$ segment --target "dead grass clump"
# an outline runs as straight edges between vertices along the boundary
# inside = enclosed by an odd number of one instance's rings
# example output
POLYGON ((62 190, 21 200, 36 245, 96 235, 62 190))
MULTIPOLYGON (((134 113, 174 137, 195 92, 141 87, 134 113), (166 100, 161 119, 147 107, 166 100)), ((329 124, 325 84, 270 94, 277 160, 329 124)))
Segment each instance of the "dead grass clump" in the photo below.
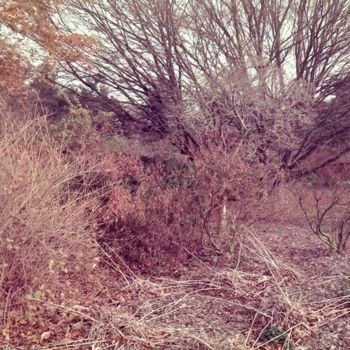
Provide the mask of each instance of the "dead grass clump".
POLYGON ((97 254, 93 234, 93 217, 96 206, 94 200, 68 191, 67 183, 78 174, 90 170, 81 168, 79 157, 72 164, 66 161, 59 147, 53 146, 47 134, 45 118, 27 119, 18 117, 14 114, 3 111, 0 122, 0 157, 1 161, 0 172, 0 200, 1 204, 0 219, 1 240, 0 245, 0 280, 1 292, 9 304, 11 298, 30 292, 34 292, 43 287, 49 289, 54 293, 58 293, 65 289, 65 285, 60 285, 64 279, 77 278, 84 279, 93 267, 97 254))
POLYGON ((115 346, 127 349, 143 349, 148 347, 158 349, 235 349, 242 350, 265 349, 303 349, 307 341, 315 337, 327 323, 350 314, 347 307, 349 299, 345 297, 320 301, 316 303, 310 303, 302 291, 296 292, 295 287, 304 277, 298 270, 285 264, 275 257, 259 239, 255 232, 247 231, 242 246, 242 255, 239 263, 234 262, 234 267, 211 267, 202 262, 198 268, 184 273, 180 279, 164 278, 147 279, 134 276, 125 286, 121 295, 116 296, 112 302, 99 308, 90 310, 90 314, 97 322, 92 322, 88 338, 90 342, 96 341, 96 347, 104 348, 115 346))
POLYGON ((240 261, 233 261, 232 266, 227 265, 218 267, 210 266, 198 259, 199 263, 196 269, 186 270, 179 279, 161 277, 155 278, 129 277, 125 283, 119 282, 119 291, 97 304, 68 305, 64 299, 60 304, 51 303, 44 295, 31 296, 30 300, 32 307, 41 305, 51 317, 61 319, 48 337, 43 336, 40 345, 50 347, 79 349, 86 347, 97 349, 117 348, 139 350, 148 348, 161 349, 216 349, 231 350, 288 349, 301 350, 309 340, 316 337, 328 323, 348 315, 349 296, 310 302, 304 291, 295 289, 304 277, 300 272, 277 259, 261 241, 256 233, 246 230, 242 242, 240 261), (63 316, 71 320, 70 326, 64 323, 63 316), (70 332, 63 333, 64 325, 70 332))

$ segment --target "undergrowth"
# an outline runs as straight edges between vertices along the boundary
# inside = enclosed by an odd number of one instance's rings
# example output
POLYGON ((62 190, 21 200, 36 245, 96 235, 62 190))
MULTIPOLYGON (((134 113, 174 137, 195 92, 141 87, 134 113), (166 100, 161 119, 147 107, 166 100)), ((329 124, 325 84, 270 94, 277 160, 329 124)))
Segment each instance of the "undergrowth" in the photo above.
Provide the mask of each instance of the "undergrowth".
MULTIPOLYGON (((1 329, 0 340, 4 349, 130 349, 233 349, 242 350, 265 349, 302 349, 305 341, 313 337, 327 324, 349 314, 349 293, 311 303, 292 289, 305 278, 297 267, 288 265, 274 256, 248 223, 254 222, 255 209, 265 202, 268 178, 263 170, 249 167, 234 157, 219 157, 213 153, 190 163, 176 161, 147 164, 135 153, 95 154, 93 149, 81 146, 72 150, 50 134, 48 119, 37 115, 26 117, 2 111, 0 128, 0 233, 0 273, 1 329), (226 228, 222 229, 222 209, 225 204, 232 215, 225 216, 226 228)), ((345 276, 339 276, 339 284, 343 284, 345 276)))

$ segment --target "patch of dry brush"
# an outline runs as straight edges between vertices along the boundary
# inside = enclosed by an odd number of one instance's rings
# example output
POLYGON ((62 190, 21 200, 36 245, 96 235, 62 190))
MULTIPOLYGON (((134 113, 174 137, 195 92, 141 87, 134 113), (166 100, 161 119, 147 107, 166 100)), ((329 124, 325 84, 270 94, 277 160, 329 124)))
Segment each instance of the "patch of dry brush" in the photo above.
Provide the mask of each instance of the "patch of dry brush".
POLYGON ((69 293, 70 288, 69 281, 79 280, 83 285, 89 283, 89 274, 96 262, 97 250, 94 238, 93 218, 97 207, 96 200, 91 196, 74 193, 67 186, 76 176, 85 174, 90 171, 78 158, 73 162, 68 162, 63 155, 60 147, 52 143, 47 133, 45 117, 15 115, 3 110, 0 117, 0 231, 0 277, 1 319, 4 339, 9 341, 17 337, 15 330, 10 328, 11 321, 9 315, 17 307, 24 308, 26 303, 24 298, 29 295, 48 293, 55 297, 69 293))

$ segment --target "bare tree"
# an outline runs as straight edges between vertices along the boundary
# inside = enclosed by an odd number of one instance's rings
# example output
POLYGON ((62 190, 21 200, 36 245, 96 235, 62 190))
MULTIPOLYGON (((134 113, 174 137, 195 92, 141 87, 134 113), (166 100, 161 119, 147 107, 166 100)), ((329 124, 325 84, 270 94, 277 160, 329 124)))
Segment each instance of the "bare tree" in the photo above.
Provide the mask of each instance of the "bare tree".
POLYGON ((348 0, 266 0, 262 1, 250 0, 221 1, 207 0, 193 0, 191 14, 194 24, 194 32, 198 37, 200 59, 210 67, 214 62, 216 66, 231 66, 243 68, 250 74, 255 73, 263 84, 269 85, 269 76, 267 72, 272 65, 275 69, 276 78, 274 83, 278 82, 278 88, 283 89, 286 80, 303 80, 313 84, 318 98, 323 99, 329 95, 334 77, 338 77, 349 70, 349 41, 349 35, 350 25, 348 19, 350 12, 350 4, 348 0))
MULTIPOLYGON (((69 21, 76 26, 76 21, 72 21, 72 15, 84 30, 96 37, 100 43, 100 49, 95 52, 90 52, 92 60, 96 64, 90 78, 98 76, 100 82, 115 90, 130 102, 138 102, 146 100, 155 91, 161 92, 176 103, 183 98, 183 92, 190 86, 200 88, 208 76, 214 76, 223 69, 239 69, 249 75, 256 74, 265 85, 271 77, 268 73, 273 66, 280 88, 288 81, 302 79, 315 85, 320 98, 327 97, 327 88, 333 78, 341 75, 349 70, 349 24, 347 20, 350 10, 349 0, 232 0, 167 0, 163 1, 159 0, 96 0, 90 1, 70 0, 68 21, 61 28, 72 30, 69 21)), ((72 74, 86 78, 86 67, 69 66, 72 74)))
POLYGON ((313 83, 319 88, 320 98, 328 97, 329 91, 332 86, 331 82, 334 77, 349 71, 349 44, 350 24, 348 20, 350 12, 350 3, 346 0, 319 0, 315 1, 299 1, 296 5, 295 36, 294 43, 294 47, 296 74, 296 79, 303 79, 313 83))
POLYGON ((180 106, 183 88, 182 67, 177 64, 178 48, 180 19, 175 1, 152 1, 136 0, 108 1, 102 0, 89 2, 77 0, 72 0, 70 9, 83 26, 88 22, 86 30, 97 38, 100 44, 98 49, 90 53, 90 60, 95 64, 88 69, 82 64, 68 63, 66 69, 82 84, 89 87, 99 96, 101 86, 107 87, 111 94, 103 97, 118 100, 127 109, 134 109, 134 115, 138 113, 134 118, 133 122, 137 122, 138 118, 145 122, 143 126, 163 135, 169 133, 169 126, 166 118, 167 106, 180 106), (147 122, 151 115, 153 120, 147 122))
MULTIPOLYGON (((126 128, 153 135, 158 138, 171 138, 183 153, 190 154, 199 147, 196 137, 211 127, 214 134, 226 135, 211 140, 235 140, 233 147, 240 146, 251 160, 279 163, 281 168, 294 174, 303 174, 309 170, 308 160, 321 148, 328 147, 335 134, 340 134, 346 140, 348 127, 345 117, 337 118, 336 129, 326 98, 336 93, 336 86, 349 72, 350 39, 348 17, 350 9, 349 0, 151 0, 96 0, 90 1, 70 0, 66 10, 70 16, 62 16, 56 25, 64 32, 74 31, 73 25, 96 39, 100 43, 96 50, 85 50, 91 64, 75 62, 62 63, 65 72, 77 82, 88 88, 101 99, 108 102, 115 113, 114 117, 121 119, 126 128)), ((350 151, 345 141, 327 159, 311 166, 316 169, 350 151)))

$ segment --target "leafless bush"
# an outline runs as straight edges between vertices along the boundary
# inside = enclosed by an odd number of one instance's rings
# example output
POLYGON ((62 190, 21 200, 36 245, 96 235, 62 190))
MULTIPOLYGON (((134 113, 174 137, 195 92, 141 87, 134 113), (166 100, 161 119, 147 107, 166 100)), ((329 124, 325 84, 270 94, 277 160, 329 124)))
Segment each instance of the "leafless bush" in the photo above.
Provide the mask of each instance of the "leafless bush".
POLYGON ((252 163, 259 163, 284 169, 295 166, 295 160, 298 155, 298 151, 302 153, 301 139, 314 125, 316 116, 313 104, 312 90, 300 81, 290 85, 288 91, 279 91, 274 94, 260 86, 257 79, 249 78, 239 71, 222 71, 219 76, 211 79, 200 103, 202 108, 197 111, 192 111, 193 118, 198 123, 197 132, 193 131, 194 135, 199 134, 200 139, 205 137, 209 142, 217 144, 229 151, 238 152, 245 161, 252 163))
POLYGON ((247 224, 252 221, 252 213, 258 204, 265 198, 270 179, 264 166, 251 165, 243 161, 238 154, 213 144, 200 147, 200 152, 194 160, 182 159, 168 161, 160 160, 146 166, 141 161, 137 154, 120 154, 106 162, 105 172, 111 179, 112 192, 102 213, 104 230, 101 240, 103 246, 107 246, 131 263, 146 269, 153 269, 157 266, 164 267, 184 262, 188 255, 188 249, 199 254, 208 253, 222 254, 236 243, 235 236, 240 224, 247 224))
POLYGON ((339 253, 346 251, 348 242, 350 237, 350 193, 347 187, 338 184, 332 187, 323 187, 319 186, 311 188, 308 186, 298 186, 297 195, 299 205, 303 213, 312 232, 332 251, 339 253))

